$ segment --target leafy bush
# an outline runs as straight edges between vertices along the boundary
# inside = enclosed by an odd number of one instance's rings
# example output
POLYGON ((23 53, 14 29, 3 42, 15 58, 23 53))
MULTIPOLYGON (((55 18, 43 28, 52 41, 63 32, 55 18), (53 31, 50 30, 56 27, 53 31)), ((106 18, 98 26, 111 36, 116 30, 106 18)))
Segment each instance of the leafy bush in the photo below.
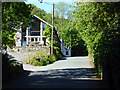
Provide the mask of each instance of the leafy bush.
POLYGON ((50 64, 54 62, 62 57, 60 54, 52 55, 54 56, 49 56, 49 54, 47 52, 43 51, 36 51, 36 54, 34 55, 30 54, 29 56, 31 57, 27 58, 23 59, 25 60, 22 60, 28 64, 30 64, 36 66, 44 66, 50 64))
POLYGON ((44 66, 48 64, 49 64, 49 63, 45 57, 43 57, 40 61, 43 65, 44 66))
POLYGON ((24 58, 23 61, 24 62, 27 64, 29 64, 29 58, 24 58))
POLYGON ((61 54, 57 54, 55 55, 57 60, 58 60, 62 58, 61 54))
POLYGON ((36 56, 39 57, 47 57, 49 54, 48 53, 44 51, 38 51, 40 50, 36 51, 36 56))
POLYGON ((43 64, 43 63, 36 60, 34 60, 32 64, 32 65, 37 66, 42 66, 43 64))
POLYGON ((55 56, 55 55, 51 56, 46 60, 48 60, 50 64, 56 61, 57 59, 55 56))

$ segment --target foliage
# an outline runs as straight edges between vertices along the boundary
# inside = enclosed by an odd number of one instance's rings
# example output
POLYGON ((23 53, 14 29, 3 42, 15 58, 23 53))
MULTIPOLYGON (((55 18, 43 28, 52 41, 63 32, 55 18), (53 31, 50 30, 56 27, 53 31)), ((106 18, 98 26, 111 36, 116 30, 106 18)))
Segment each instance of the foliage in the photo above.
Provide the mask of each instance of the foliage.
POLYGON ((70 5, 66 4, 68 3, 63 2, 59 2, 56 6, 55 4, 55 16, 59 18, 64 19, 70 10, 70 5))
POLYGON ((58 52, 55 56, 57 60, 60 60, 62 57, 63 56, 59 53, 58 52))
POLYGON ((102 71, 101 70, 103 67, 109 70, 113 68, 114 69, 118 70, 120 67, 119 68, 117 64, 119 63, 119 53, 117 52, 120 52, 120 46, 119 48, 120 44, 120 40, 119 39, 120 35, 120 31, 119 29, 117 30, 112 29, 114 30, 104 31, 104 32, 101 37, 98 41, 99 42, 95 44, 94 49, 94 63, 96 67, 96 72, 97 70, 98 74, 102 71))
MULTIPOLYGON (((72 10, 73 7, 72 7, 66 3, 62 2, 61 2, 56 5, 55 6, 55 13, 54 22, 55 26, 57 26, 58 31, 60 35, 60 38, 64 40, 65 45, 70 46, 68 47, 75 49, 72 47, 76 47, 80 49, 80 48, 84 47, 83 51, 82 48, 81 50, 82 50, 81 53, 84 52, 85 55, 86 51, 85 53, 84 50, 87 51, 84 49, 86 49, 84 45, 83 41, 80 36, 77 29, 74 27, 76 27, 75 24, 76 24, 75 20, 72 20, 72 12, 73 8, 72 10), (81 47, 78 46, 81 45, 81 47)), ((52 28, 48 26, 46 26, 46 30, 43 31, 44 35, 47 35, 49 37, 51 36, 51 30, 52 28)), ((50 24, 52 21, 51 22, 52 18, 52 14, 46 14, 45 19, 46 17, 46 22, 47 20, 50 24)), ((56 53, 56 50, 60 51, 57 49, 55 48, 59 46, 55 46, 57 43, 56 37, 57 38, 55 35, 55 31, 54 34, 54 48, 56 53)), ((49 45, 52 45, 50 44, 51 42, 51 38, 49 38, 49 42, 50 41, 49 45)))
POLYGON ((39 58, 42 57, 47 57, 49 54, 48 53, 44 51, 39 51, 39 49, 36 53, 36 54, 39 58))
POLYGON ((51 35, 52 28, 51 27, 47 25, 45 30, 43 31, 43 35, 48 37, 52 36, 51 35))
POLYGON ((76 28, 76 23, 77 23, 75 19, 74 19, 72 15, 74 13, 72 13, 74 9, 75 8, 66 3, 61 2, 57 4, 56 7, 56 11, 55 16, 58 17, 55 19, 57 19, 59 23, 54 22, 56 23, 55 24, 58 28, 58 30, 62 40, 64 40, 65 45, 66 45, 71 48, 73 53, 76 51, 75 48, 80 49, 81 53, 80 51, 79 55, 86 55, 87 51, 86 50, 86 45, 85 47, 84 42, 79 34, 79 30, 77 29, 76 28), (56 15, 56 13, 57 13, 59 14, 56 15))
MULTIPOLYGON (((117 39, 119 36, 119 28, 120 12, 120 3, 100 2, 101 3, 93 2, 90 3, 88 2, 84 3, 77 3, 76 10, 74 12, 74 16, 76 21, 76 29, 80 32, 78 32, 79 34, 85 42, 89 55, 94 57, 94 62, 96 70, 100 76, 101 70, 106 64, 107 62, 111 62, 110 60, 112 59, 109 59, 115 57, 113 53, 114 50, 117 50, 113 47, 118 46, 115 42, 119 42, 119 39, 117 39)), ((109 64, 111 65, 113 63, 109 64)), ((119 52, 119 47, 118 50, 119 52)))
POLYGON ((30 54, 29 56, 31 57, 27 58, 23 59, 25 60, 22 60, 28 64, 30 64, 36 66, 44 66, 52 63, 61 58, 61 55, 59 54, 51 56, 46 52, 44 51, 36 51, 36 54, 34 55, 30 54))
MULTIPOLYGON (((60 45, 60 44, 58 40, 57 32, 54 30, 53 33, 54 34, 53 39, 53 46, 54 52, 53 52, 56 56, 56 52, 58 52, 58 50, 60 54, 60 45)), ((46 28, 43 32, 43 35, 47 36, 49 40, 49 41, 48 45, 51 46, 51 34, 52 28, 50 26, 46 26, 46 28)))
POLYGON ((46 60, 48 60, 50 64, 56 61, 57 59, 55 56, 55 55, 51 56, 46 60))
POLYGON ((31 54, 29 58, 27 59, 27 63, 29 63, 33 65, 38 66, 46 65, 48 62, 45 61, 49 54, 44 51, 36 51, 36 54, 34 55, 31 54))
POLYGON ((55 26, 57 26, 57 28, 58 28, 61 38, 64 30, 64 25, 65 27, 69 20, 68 19, 68 17, 71 15, 69 14, 71 11, 71 6, 68 4, 64 2, 60 2, 56 5, 55 6, 55 17, 54 22, 55 20, 55 26))
MULTIPOLYGON (((53 14, 49 13, 44 16, 44 20, 48 22, 48 23, 52 25, 52 15, 53 14)), ((55 19, 54 22, 56 22, 55 19)), ((54 16, 54 18, 55 18, 55 17, 54 16)))
POLYGON ((39 7, 38 9, 34 4, 31 4, 32 9, 31 14, 31 15, 35 15, 34 14, 38 16, 43 19, 45 18, 43 17, 47 14, 43 9, 42 11, 39 7))
POLYGON ((2 5, 2 45, 3 43, 6 47, 6 45, 13 46, 15 44, 14 39, 15 33, 20 27, 21 23, 24 23, 25 26, 28 22, 29 24, 29 22, 31 18, 30 14, 31 12, 31 5, 27 5, 23 2, 3 2, 2 5), (18 12, 19 10, 19 14, 18 12))

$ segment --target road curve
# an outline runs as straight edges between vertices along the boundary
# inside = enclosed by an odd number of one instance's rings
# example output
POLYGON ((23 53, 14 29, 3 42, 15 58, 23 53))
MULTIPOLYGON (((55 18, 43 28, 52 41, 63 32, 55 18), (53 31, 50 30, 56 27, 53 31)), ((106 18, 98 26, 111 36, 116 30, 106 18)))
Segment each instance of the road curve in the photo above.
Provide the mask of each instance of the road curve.
POLYGON ((31 71, 31 73, 25 77, 20 78, 20 79, 13 82, 6 87, 11 88, 96 88, 96 89, 97 90, 97 88, 104 88, 108 88, 108 85, 102 80, 98 80, 95 75, 94 68, 92 68, 90 64, 89 65, 90 60, 88 56, 82 56, 78 57, 67 57, 61 60, 59 60, 49 65, 45 66, 32 66, 27 64, 23 64, 23 66, 24 70, 29 71, 31 71))

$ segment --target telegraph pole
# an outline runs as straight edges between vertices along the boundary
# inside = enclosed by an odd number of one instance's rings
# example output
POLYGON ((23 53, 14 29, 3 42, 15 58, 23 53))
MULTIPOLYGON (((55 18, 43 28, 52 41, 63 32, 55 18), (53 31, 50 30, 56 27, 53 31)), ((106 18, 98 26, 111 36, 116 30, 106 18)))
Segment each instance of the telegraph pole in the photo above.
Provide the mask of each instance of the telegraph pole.
POLYGON ((53 37, 54 25, 54 2, 52 5, 52 32, 51 45, 51 57, 53 54, 53 37))
MULTIPOLYGON (((54 2, 52 5, 52 27, 51 38, 51 57, 53 54, 53 37, 54 25, 54 2)), ((37 0, 41 3, 44 1, 42 0, 37 0)), ((44 2, 47 4, 51 5, 50 3, 44 2)))

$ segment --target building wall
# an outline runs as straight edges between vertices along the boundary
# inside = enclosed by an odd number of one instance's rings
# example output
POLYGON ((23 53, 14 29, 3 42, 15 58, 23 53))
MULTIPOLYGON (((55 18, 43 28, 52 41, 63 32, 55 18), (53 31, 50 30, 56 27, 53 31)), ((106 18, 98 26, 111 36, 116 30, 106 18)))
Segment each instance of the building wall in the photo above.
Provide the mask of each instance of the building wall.
POLYGON ((17 47, 20 47, 21 45, 22 37, 21 32, 22 34, 22 29, 21 28, 16 32, 15 37, 15 43, 17 47))
MULTIPOLYGON (((40 36, 41 35, 40 32, 41 25, 41 21, 36 19, 34 19, 30 22, 32 23, 28 26, 28 36, 40 36), (33 31, 38 31, 36 32, 33 31)), ((23 30, 22 34, 23 38, 22 36, 22 46, 25 46, 23 47, 27 46, 26 39, 24 36, 26 36, 26 28, 22 28, 22 32, 23 30)), ((44 24, 43 22, 43 30, 45 30, 46 26, 45 22, 44 24)), ((28 41, 30 41, 30 38, 28 38, 28 41)), ((38 40, 40 41, 40 37, 38 40)), ((33 40, 33 39, 32 38, 32 40, 33 40)), ((44 38, 44 40, 45 40, 45 39, 44 38)))
MULTIPOLYGON (((25 28, 20 28, 16 34, 15 43, 16 41, 16 46, 20 46, 18 47, 25 46, 23 47, 27 46, 27 45, 26 41, 27 41, 31 40, 30 39, 28 36, 28 39, 26 40, 26 36, 25 38, 26 34, 27 33, 28 33, 27 35, 29 36, 41 36, 43 35, 41 34, 43 33, 37 32, 41 30, 39 29, 43 28, 43 31, 46 27, 45 23, 43 23, 43 27, 42 25, 41 27, 42 23, 41 25, 42 22, 39 20, 35 19, 34 21, 33 19, 31 23, 28 27, 28 29, 27 28, 24 27, 25 28), (29 30, 27 31, 29 32, 26 32, 26 29, 29 30), (35 32, 33 31, 38 31, 36 32, 35 32)), ((68 48, 61 42, 60 37, 60 36, 56 27, 54 29, 54 36, 55 40, 57 43, 53 45, 60 48, 62 50, 59 50, 61 54, 62 51, 63 55, 67 56, 71 56, 71 50, 68 48)), ((44 40, 44 44, 46 45, 48 44, 45 44, 45 42, 48 43, 46 42, 50 42, 44 38, 43 40, 44 40)), ((38 40, 40 41, 40 37, 38 40)))
POLYGON ((62 44, 61 42, 61 52, 62 52, 64 56, 70 57, 71 55, 71 51, 68 47, 67 48, 61 40, 62 44))

